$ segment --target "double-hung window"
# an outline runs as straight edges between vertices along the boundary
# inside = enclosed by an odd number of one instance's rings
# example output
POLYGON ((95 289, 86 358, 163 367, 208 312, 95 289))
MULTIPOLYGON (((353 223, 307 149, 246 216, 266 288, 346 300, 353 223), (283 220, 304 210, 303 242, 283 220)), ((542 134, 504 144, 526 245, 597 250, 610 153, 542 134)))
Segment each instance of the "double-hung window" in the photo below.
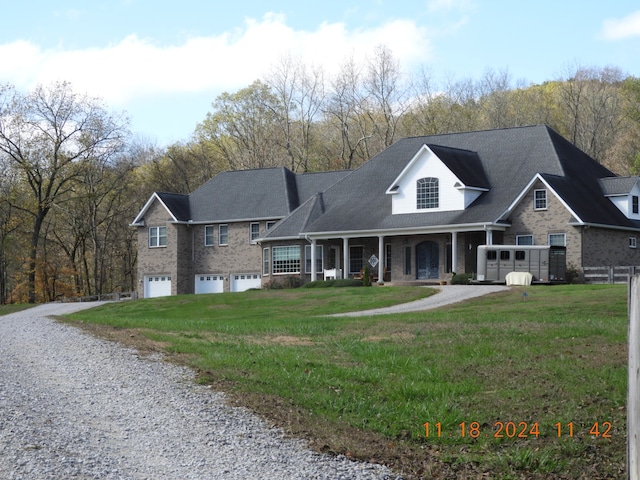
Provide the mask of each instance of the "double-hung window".
POLYGON ((250 226, 250 243, 255 244, 257 239, 259 238, 260 228, 260 224, 256 222, 257 223, 251 223, 250 226))
POLYGON ((156 247, 165 247, 167 244, 167 239, 166 226, 160 227, 149 227, 149 247, 155 248, 156 247))
POLYGON ((547 189, 539 189, 534 191, 534 210, 543 210, 547 209, 547 189))
POLYGON ((205 239, 204 237, 205 246, 214 246, 214 240, 215 236, 214 231, 214 226, 212 225, 206 225, 205 228, 205 239))
POLYGON ((218 230, 219 230, 218 234, 219 240, 218 244, 222 246, 223 245, 228 245, 228 225, 224 224, 220 225, 219 224, 218 230))

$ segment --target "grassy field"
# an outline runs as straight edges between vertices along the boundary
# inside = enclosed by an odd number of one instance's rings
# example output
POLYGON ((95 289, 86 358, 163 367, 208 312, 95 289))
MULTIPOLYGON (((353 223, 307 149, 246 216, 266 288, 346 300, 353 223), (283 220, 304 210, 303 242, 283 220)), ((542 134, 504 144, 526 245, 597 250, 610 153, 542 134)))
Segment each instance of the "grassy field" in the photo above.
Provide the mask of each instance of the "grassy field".
POLYGON ((408 478, 624 478, 626 465, 627 286, 564 286, 518 288, 435 310, 415 313, 352 318, 323 315, 400 303, 433 293, 433 289, 410 287, 304 289, 174 297, 111 304, 69 316, 69 320, 102 335, 148 350, 158 350, 197 369, 201 380, 229 393, 231 401, 250 407, 294 435, 306 438, 316 450, 385 463, 408 478))
POLYGON ((0 316, 6 315, 30 308, 34 306, 35 305, 25 304, 9 304, 5 305, 0 305, 0 316))

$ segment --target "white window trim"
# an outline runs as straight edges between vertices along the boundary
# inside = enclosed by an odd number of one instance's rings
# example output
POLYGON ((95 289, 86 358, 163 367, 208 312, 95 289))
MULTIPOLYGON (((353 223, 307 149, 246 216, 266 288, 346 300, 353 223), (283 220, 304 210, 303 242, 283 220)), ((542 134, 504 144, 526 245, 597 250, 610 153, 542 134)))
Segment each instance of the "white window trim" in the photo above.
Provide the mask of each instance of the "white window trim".
POLYGON ((637 237, 629 237, 629 247, 635 249, 637 248, 637 237))
MULTIPOLYGON (((292 275, 299 274, 302 267, 302 261, 300 249, 300 245, 283 245, 279 246, 271 246, 271 269, 272 275, 292 275), (278 271, 277 273, 274 267, 275 262, 280 260, 276 258, 276 252, 281 249, 297 249, 297 258, 292 261, 297 260, 298 265, 298 269, 294 271, 278 271)), ((287 259, 286 261, 290 261, 292 260, 287 259)))
POLYGON ((533 208, 538 211, 547 210, 548 208, 548 198, 547 189, 534 189, 533 204, 533 208), (538 207, 537 204, 537 200, 536 196, 537 192, 544 192, 544 207, 538 207))
POLYGON ((566 247, 566 233, 551 233, 549 234, 548 235, 548 240, 547 244, 549 245, 556 246, 562 246, 566 247), (551 236, 560 236, 560 234, 563 238, 563 244, 561 245, 553 245, 551 242, 551 236))
POLYGON ((215 230, 214 225, 205 225, 204 230, 204 245, 207 246, 214 246, 215 244, 215 230), (207 241, 208 236, 207 233, 207 229, 211 229, 211 236, 210 234, 211 241, 209 244, 207 241))
POLYGON ((149 244, 149 248, 163 248, 167 246, 167 235, 166 226, 157 226, 153 227, 149 227, 149 239, 148 237, 149 244), (160 244, 160 238, 164 238, 164 244, 160 244), (152 246, 152 239, 155 239, 156 244, 152 246), (164 229, 164 235, 160 235, 161 229, 164 229))
POLYGON ((218 245, 221 246, 228 246, 229 238, 229 231, 228 224, 220 224, 218 227, 218 245), (222 239, 222 232, 223 228, 221 227, 226 227, 226 240, 223 244, 222 239))
POLYGON ((517 245, 534 245, 535 243, 535 239, 533 234, 525 234, 521 235, 516 235, 515 240, 516 240, 515 243, 517 245), (518 240, 522 238, 531 238, 531 243, 522 244, 518 240))
POLYGON ((271 269, 271 260, 270 249, 269 247, 265 247, 264 249, 263 247, 263 255, 262 260, 263 264, 262 269, 262 275, 266 276, 270 275, 271 269))
POLYGON ((259 238, 260 228, 260 223, 258 222, 252 222, 251 224, 250 222, 249 234, 250 240, 250 244, 256 244, 257 242, 257 238, 259 238), (257 229, 255 233, 255 238, 254 235, 253 226, 257 226, 257 229))

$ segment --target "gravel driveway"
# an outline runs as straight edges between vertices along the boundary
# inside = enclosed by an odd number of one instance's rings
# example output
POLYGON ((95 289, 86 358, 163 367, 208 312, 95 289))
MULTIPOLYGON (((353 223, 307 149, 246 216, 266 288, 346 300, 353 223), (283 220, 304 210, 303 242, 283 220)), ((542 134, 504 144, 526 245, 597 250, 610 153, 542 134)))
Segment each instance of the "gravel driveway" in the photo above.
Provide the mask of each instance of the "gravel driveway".
POLYGON ((403 313, 410 312, 427 310, 463 301, 488 294, 509 290, 510 288, 503 285, 450 285, 446 286, 429 286, 440 291, 426 298, 398 305, 370 310, 338 314, 331 316, 365 316, 383 314, 403 313))
POLYGON ((32 480, 49 479, 145 479, 153 480, 220 479, 383 479, 398 478, 382 466, 353 462, 344 457, 325 456, 309 451, 302 441, 287 439, 277 430, 242 408, 226 406, 223 395, 193 382, 194 376, 186 369, 169 364, 156 357, 140 357, 135 351, 92 337, 76 328, 55 322, 46 317, 90 307, 96 304, 48 304, 0 318, 0 478, 32 480))
MULTIPOLYGON (((189 370, 162 361, 161 357, 141 357, 133 350, 91 336, 76 328, 50 320, 48 316, 68 313, 98 305, 94 303, 42 305, 22 312, 0 317, 0 478, 32 480, 49 479, 146 479, 150 480, 225 479, 341 479, 358 480, 399 478, 383 466, 354 462, 344 457, 333 457, 310 452, 302 441, 289 439, 246 410, 226 405, 222 394, 194 383, 194 376, 189 370)), ((438 293, 426 299, 383 309, 351 314, 393 313, 427 309, 506 289, 499 286, 446 286, 438 293)))

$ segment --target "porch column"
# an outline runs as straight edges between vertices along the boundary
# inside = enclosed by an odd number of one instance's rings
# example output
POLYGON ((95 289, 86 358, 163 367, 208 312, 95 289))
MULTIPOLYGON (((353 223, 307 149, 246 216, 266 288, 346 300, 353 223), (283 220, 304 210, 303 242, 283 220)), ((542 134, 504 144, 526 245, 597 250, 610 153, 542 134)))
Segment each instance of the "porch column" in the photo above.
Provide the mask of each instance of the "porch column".
POLYGON ((316 239, 311 239, 311 281, 316 281, 317 279, 316 262, 316 239))
POLYGON ((493 231, 489 229, 487 229, 486 232, 486 244, 489 245, 493 245, 493 231))
POLYGON ((383 284, 384 282, 384 243, 384 236, 380 235, 378 238, 378 249, 379 253, 378 258, 379 256, 378 269, 378 284, 383 284))
POLYGON ((452 261, 451 265, 452 271, 457 273, 458 268, 457 265, 457 232, 451 232, 451 239, 452 257, 452 261))
POLYGON ((349 278, 349 239, 347 238, 343 238, 343 259, 342 278, 344 279, 349 278))

